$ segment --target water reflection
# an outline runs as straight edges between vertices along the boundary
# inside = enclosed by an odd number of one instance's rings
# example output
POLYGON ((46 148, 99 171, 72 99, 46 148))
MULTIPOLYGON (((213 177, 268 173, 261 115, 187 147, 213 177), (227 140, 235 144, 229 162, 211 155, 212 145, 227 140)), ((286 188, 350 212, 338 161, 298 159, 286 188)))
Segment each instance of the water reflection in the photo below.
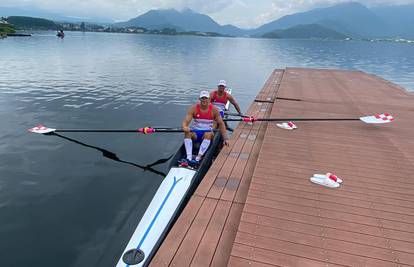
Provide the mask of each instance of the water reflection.
POLYGON ((165 178, 166 174, 155 169, 151 167, 153 167, 160 164, 163 164, 169 161, 173 156, 173 155, 163 159, 160 159, 150 164, 145 165, 141 165, 128 161, 123 160, 118 157, 115 153, 105 149, 95 146, 90 145, 79 141, 75 139, 53 132, 49 134, 46 134, 50 136, 55 136, 80 145, 86 147, 94 149, 99 151, 102 152, 102 156, 109 159, 137 167, 145 171, 149 171, 153 173, 161 176, 165 178))

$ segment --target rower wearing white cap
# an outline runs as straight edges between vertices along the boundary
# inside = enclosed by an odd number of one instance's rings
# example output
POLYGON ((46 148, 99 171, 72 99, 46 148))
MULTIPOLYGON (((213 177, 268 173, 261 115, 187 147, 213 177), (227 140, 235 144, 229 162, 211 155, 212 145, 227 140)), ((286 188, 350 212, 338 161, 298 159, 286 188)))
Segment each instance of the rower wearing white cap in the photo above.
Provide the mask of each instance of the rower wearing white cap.
POLYGON ((185 136, 184 142, 186 150, 187 158, 180 161, 180 165, 189 165, 196 168, 198 165, 204 154, 207 150, 214 136, 213 127, 214 122, 217 124, 224 141, 224 145, 228 145, 226 128, 224 122, 221 117, 218 109, 210 103, 209 99, 210 95, 208 91, 201 91, 198 104, 192 106, 188 111, 186 116, 183 121, 183 128, 185 136), (193 144, 193 140, 201 143, 197 157, 194 159, 192 158, 193 144), (191 121, 193 122, 190 128, 191 121))
POLYGON ((218 108, 222 117, 223 117, 226 105, 228 101, 234 106, 237 112, 241 115, 242 115, 240 108, 238 104, 232 95, 227 93, 225 90, 227 85, 225 80, 220 80, 217 86, 217 90, 212 91, 210 94, 211 103, 218 108))

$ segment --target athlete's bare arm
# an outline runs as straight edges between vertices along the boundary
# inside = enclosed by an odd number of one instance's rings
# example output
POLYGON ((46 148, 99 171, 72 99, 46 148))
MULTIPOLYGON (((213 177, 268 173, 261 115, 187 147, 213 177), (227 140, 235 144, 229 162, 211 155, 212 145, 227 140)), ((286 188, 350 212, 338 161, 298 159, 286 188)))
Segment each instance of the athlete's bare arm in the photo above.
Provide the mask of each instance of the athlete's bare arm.
POLYGON ((229 145, 228 140, 226 127, 224 121, 223 121, 217 108, 215 107, 213 107, 212 111, 214 119, 216 122, 219 128, 219 130, 224 140, 224 145, 228 146, 229 145))
POLYGON ((190 133, 190 129, 189 126, 192 120, 195 108, 195 106, 191 106, 188 110, 186 115, 182 123, 183 131, 186 133, 190 133))
POLYGON ((238 104, 232 95, 228 94, 228 98, 229 102, 233 105, 238 113, 241 114, 241 112, 240 108, 238 104))

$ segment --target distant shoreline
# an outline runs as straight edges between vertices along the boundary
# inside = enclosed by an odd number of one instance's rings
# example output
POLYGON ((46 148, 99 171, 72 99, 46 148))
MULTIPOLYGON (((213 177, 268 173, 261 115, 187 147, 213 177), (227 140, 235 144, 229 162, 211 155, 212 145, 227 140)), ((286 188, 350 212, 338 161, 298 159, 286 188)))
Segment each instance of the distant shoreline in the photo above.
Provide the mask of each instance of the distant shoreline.
POLYGON ((32 36, 32 34, 26 33, 8 33, 7 36, 10 37, 28 37, 32 36))
MULTIPOLYGON (((320 38, 270 38, 266 37, 244 36, 232 36, 222 35, 214 33, 190 32, 177 32, 173 33, 160 31, 157 30, 144 32, 118 31, 102 31, 84 30, 86 31, 78 30, 70 30, 66 29, 65 32, 73 32, 96 33, 114 33, 125 34, 150 35, 173 36, 185 36, 208 37, 214 37, 237 38, 266 39, 269 40, 295 40, 322 41, 332 41, 345 42, 352 41, 375 42, 375 43, 382 42, 397 43, 410 44, 414 44, 414 40, 407 39, 403 38, 371 38, 373 39, 365 38, 348 38, 342 39, 320 38)), ((33 29, 27 29, 25 30, 19 30, 14 33, 8 34, 5 36, 16 37, 29 37, 37 33, 32 33, 37 31, 58 32, 55 30, 33 29)))
POLYGON ((118 33, 139 34, 166 35, 171 36, 193 36, 210 37, 253 38, 279 39, 296 40, 330 40, 345 41, 356 40, 372 42, 392 42, 412 44, 414 41, 409 38, 404 38, 400 36, 390 37, 386 37, 386 35, 377 35, 378 37, 363 37, 367 35, 354 35, 351 33, 343 33, 337 29, 333 29, 328 26, 316 23, 304 24, 298 24, 294 26, 269 31, 257 32, 246 32, 245 34, 229 33, 222 33, 215 31, 185 30, 177 26, 166 24, 154 25, 146 27, 140 26, 127 26, 119 24, 108 25, 88 23, 83 22, 79 23, 61 22, 40 18, 21 16, 10 16, 6 18, 2 18, 0 25, 0 32, 12 33, 17 32, 17 36, 29 36, 20 34, 28 31, 41 30, 63 31, 96 32, 118 33))
POLYGON ((403 43, 414 44, 414 40, 407 39, 403 38, 374 38, 370 39, 366 38, 348 38, 344 39, 314 38, 268 38, 264 37, 246 36, 237 36, 215 35, 192 34, 188 32, 184 33, 170 34, 159 33, 143 32, 138 33, 138 32, 113 31, 90 31, 70 30, 66 30, 69 32, 83 32, 88 33, 86 32, 101 33, 110 33, 133 34, 145 34, 152 35, 175 36, 187 36, 210 37, 215 37, 238 38, 247 38, 256 39, 279 40, 306 40, 313 41, 311 40, 318 41, 337 41, 341 42, 352 41, 377 42, 382 42, 403 43))

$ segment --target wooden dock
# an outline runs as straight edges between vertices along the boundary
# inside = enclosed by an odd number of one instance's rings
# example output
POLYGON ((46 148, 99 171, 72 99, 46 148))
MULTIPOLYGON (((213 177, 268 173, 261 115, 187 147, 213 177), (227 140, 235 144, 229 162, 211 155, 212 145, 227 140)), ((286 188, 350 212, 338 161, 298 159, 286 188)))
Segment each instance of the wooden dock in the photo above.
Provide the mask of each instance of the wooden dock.
POLYGON ((357 121, 297 122, 298 130, 290 131, 278 128, 275 123, 256 122, 252 125, 241 123, 234 132, 230 146, 223 149, 153 259, 150 266, 414 266, 414 96, 395 85, 380 78, 362 72, 289 68, 285 70, 274 70, 262 89, 246 113, 257 117, 346 118, 388 112, 396 118, 395 122, 384 125, 370 125, 357 121), (330 189, 312 183, 308 180, 313 174, 333 172, 345 180, 339 189, 330 189))

